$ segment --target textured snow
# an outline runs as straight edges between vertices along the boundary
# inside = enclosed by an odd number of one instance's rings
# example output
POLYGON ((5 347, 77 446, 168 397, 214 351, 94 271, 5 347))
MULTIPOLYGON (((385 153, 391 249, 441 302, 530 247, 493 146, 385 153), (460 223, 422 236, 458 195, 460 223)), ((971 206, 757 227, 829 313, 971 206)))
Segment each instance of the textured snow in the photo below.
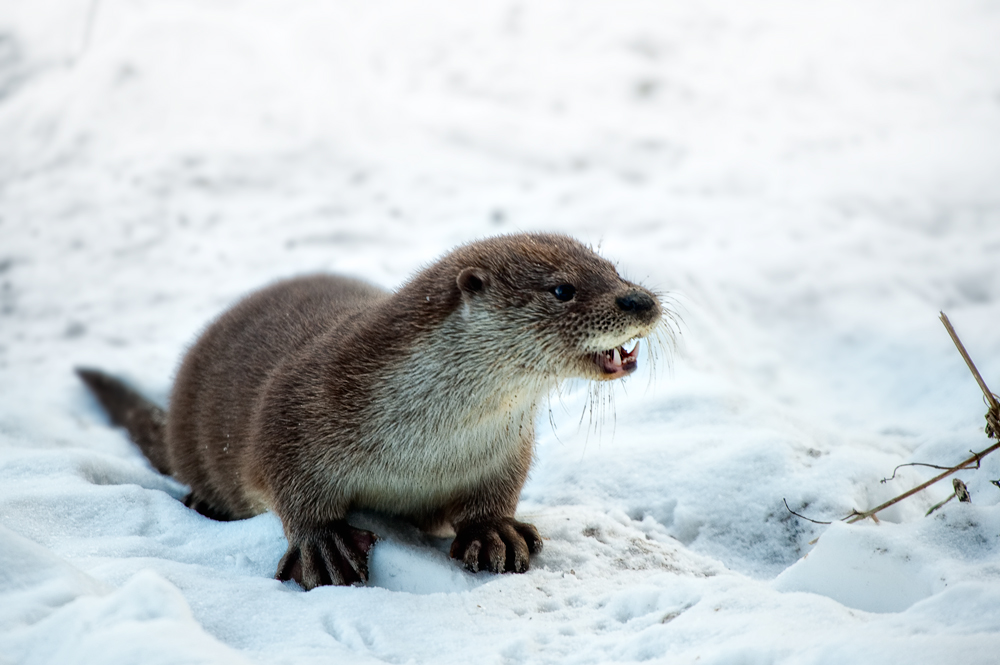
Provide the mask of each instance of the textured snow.
POLYGON ((1000 455, 960 474, 974 501, 923 514, 951 491, 946 481, 881 513, 881 523, 817 525, 792 517, 782 505, 824 521, 873 507, 937 472, 897 465, 917 461, 951 465, 986 447, 981 394, 936 317, 946 310, 988 383, 1000 390, 1000 48, 1000 4, 990 0, 707 1, 572 0, 450 2, 217 0, 0 0, 0 663, 612 663, 996 663, 1000 647, 1000 488, 1000 455), (571 233, 616 262, 624 276, 662 291, 681 319, 676 352, 592 399, 587 385, 566 385, 540 417, 537 458, 518 512, 547 538, 527 575, 469 575, 446 556, 449 543, 377 514, 351 518, 378 533, 369 587, 301 589, 271 579, 287 543, 273 514, 228 524, 209 521, 180 504, 185 488, 159 475, 105 418, 71 372, 79 364, 120 374, 163 404, 182 352, 212 317, 246 292, 281 277, 319 271, 354 275, 391 288, 460 242, 527 229, 571 233))

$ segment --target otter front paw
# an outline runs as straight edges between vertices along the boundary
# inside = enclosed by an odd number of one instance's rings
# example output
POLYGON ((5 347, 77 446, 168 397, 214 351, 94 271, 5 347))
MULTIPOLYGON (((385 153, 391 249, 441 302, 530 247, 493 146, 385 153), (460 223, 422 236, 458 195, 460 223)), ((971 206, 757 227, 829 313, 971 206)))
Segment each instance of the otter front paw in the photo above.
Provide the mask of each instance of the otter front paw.
POLYGON ((450 556, 463 562, 468 570, 475 572, 485 570, 496 573, 505 572, 524 573, 529 567, 529 555, 539 552, 542 548, 542 540, 534 525, 517 521, 511 518, 502 518, 496 520, 473 523, 460 528, 450 550, 450 556))
POLYGON ((348 585, 368 582, 368 554, 378 537, 373 533, 352 527, 345 520, 339 520, 322 527, 303 532, 298 537, 290 538, 288 550, 279 563, 275 579, 283 581, 294 580, 307 590, 324 585, 348 585))

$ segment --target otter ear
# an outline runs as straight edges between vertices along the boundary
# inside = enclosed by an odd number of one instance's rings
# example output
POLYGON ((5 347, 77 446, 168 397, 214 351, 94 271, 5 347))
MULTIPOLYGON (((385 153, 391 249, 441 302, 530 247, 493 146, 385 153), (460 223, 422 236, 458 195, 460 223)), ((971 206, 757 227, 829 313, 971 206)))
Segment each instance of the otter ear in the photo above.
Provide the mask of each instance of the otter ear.
POLYGON ((472 267, 467 267, 460 272, 456 278, 456 282, 465 299, 471 298, 485 291, 489 285, 489 278, 486 272, 480 268, 472 267))

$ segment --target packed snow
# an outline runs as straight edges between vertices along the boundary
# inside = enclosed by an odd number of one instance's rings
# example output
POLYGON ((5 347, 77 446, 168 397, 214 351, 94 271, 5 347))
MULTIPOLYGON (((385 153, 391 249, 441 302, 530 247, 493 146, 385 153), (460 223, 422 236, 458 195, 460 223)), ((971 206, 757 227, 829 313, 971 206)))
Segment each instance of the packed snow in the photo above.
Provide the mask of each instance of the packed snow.
POLYGON ((952 492, 947 480, 865 521, 848 525, 839 518, 877 505, 939 473, 909 463, 955 464, 986 446, 983 396, 937 318, 946 311, 988 384, 1000 391, 1000 4, 992 0, 827 1, 483 0, 477 3, 320 0, 0 0, 0 663, 695 663, 714 664, 997 663, 1000 652, 1000 488, 1000 453, 961 473, 973 499, 923 515, 952 492), (674 348, 653 363, 644 347, 638 373, 595 395, 587 384, 564 385, 539 414, 537 457, 518 512, 547 539, 526 575, 469 574, 447 556, 449 543, 379 514, 356 514, 351 521, 379 533, 368 587, 302 589, 272 579, 286 543, 275 515, 222 524, 183 507, 184 486, 158 474, 106 418, 71 371, 77 365, 101 366, 165 405, 178 360, 206 323, 243 294, 281 277, 323 271, 353 275, 392 289, 455 245, 494 234, 534 230, 568 232, 615 262, 623 275, 659 291, 680 320, 674 348))

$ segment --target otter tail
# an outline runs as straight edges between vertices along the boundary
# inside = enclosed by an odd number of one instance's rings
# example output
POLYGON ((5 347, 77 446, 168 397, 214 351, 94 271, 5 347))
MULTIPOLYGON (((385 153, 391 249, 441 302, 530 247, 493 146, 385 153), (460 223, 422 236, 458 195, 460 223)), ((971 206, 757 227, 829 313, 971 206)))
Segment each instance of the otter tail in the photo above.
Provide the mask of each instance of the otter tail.
POLYGON ((148 400, 116 378, 98 370, 86 368, 76 368, 76 372, 93 393, 109 415, 112 424, 126 428, 131 439, 141 450, 157 470, 166 475, 171 474, 165 442, 166 411, 148 400))

